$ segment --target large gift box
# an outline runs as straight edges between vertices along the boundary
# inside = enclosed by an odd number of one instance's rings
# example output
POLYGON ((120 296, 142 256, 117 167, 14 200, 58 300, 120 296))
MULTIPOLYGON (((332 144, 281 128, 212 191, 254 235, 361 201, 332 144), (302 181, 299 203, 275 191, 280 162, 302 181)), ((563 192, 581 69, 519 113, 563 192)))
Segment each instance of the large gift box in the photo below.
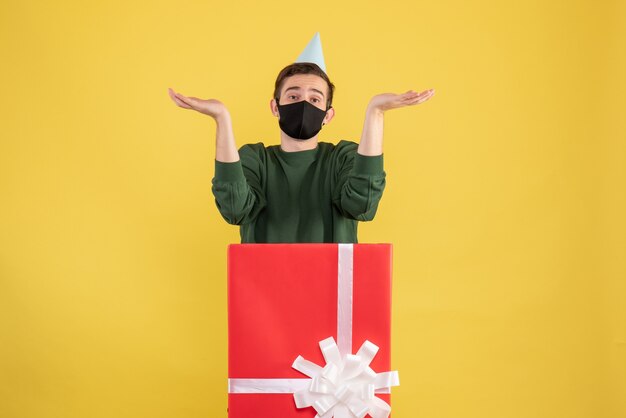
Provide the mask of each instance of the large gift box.
POLYGON ((391 244, 233 244, 228 247, 228 406, 230 418, 311 418, 316 417, 361 418, 368 415, 377 418, 389 417, 390 387, 398 384, 397 372, 390 372, 390 339, 392 248, 391 244))

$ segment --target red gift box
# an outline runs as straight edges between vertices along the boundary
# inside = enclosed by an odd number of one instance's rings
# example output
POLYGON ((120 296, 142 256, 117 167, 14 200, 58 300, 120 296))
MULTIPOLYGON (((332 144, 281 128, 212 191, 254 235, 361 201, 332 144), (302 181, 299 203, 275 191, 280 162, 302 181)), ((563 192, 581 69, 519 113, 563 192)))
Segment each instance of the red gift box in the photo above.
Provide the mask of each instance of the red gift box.
POLYGON ((358 385, 341 385, 331 378, 339 373, 348 376, 350 367, 360 373, 354 382, 373 371, 379 374, 367 388, 371 394, 361 396, 372 400, 372 386, 376 380, 374 402, 380 407, 380 400, 390 403, 388 386, 397 385, 397 375, 385 373, 390 369, 390 339, 392 248, 391 244, 233 244, 228 247, 228 332, 229 418, 315 417, 323 406, 335 408, 322 416, 350 417, 363 416, 367 413, 373 416, 388 416, 382 411, 364 411, 362 402, 353 392, 358 385), (293 394, 305 391, 299 398, 320 401, 312 407, 297 407, 293 394), (329 360, 340 354, 343 361, 337 370, 329 360), (302 374, 314 368, 318 376, 302 374), (317 395, 323 389, 333 395, 317 395), (333 338, 339 348, 334 348, 329 336, 333 338), (318 389, 309 390, 313 381, 318 389), (363 344, 367 340, 375 345, 363 344), (311 365, 307 360, 320 366, 311 365))

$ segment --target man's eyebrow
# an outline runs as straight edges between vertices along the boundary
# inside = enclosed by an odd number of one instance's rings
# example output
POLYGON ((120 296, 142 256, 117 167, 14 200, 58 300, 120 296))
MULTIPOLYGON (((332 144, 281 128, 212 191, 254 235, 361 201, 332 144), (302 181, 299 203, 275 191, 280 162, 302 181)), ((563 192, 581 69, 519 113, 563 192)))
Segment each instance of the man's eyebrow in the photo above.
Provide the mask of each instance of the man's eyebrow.
POLYGON ((312 88, 311 90, 312 90, 318 93, 323 97, 325 97, 324 93, 317 89, 312 88))
POLYGON ((290 90, 299 90, 302 88, 298 86, 293 86, 288 88, 284 91, 286 92, 290 90))

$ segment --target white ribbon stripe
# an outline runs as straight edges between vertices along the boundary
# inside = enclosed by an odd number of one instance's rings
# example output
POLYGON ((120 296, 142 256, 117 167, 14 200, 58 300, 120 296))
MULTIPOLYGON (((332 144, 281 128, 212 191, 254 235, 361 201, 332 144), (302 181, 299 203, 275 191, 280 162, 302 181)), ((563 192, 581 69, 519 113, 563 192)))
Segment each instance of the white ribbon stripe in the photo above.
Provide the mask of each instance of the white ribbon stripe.
POLYGON ((337 331, 337 342, 341 354, 346 355, 352 353, 353 290, 353 244, 338 244, 338 286, 337 331))

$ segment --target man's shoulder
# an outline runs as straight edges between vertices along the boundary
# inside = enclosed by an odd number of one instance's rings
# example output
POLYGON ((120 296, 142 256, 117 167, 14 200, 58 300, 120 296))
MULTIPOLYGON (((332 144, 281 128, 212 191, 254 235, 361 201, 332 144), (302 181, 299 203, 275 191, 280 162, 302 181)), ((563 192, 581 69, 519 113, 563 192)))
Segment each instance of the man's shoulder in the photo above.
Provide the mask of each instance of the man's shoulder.
POLYGON ((243 145, 239 148, 240 152, 241 150, 254 151, 261 151, 266 149, 267 148, 263 142, 258 142, 256 143, 247 143, 243 145))
POLYGON ((349 152, 357 149, 358 145, 356 142, 347 140, 341 140, 336 144, 328 142, 319 142, 320 146, 335 153, 340 152, 349 152))
POLYGON ((337 147, 352 146, 358 146, 358 143, 354 142, 355 141, 343 140, 339 140, 336 144, 329 142, 320 141, 319 144, 325 146, 337 147))
POLYGON ((356 142, 347 140, 340 140, 337 144, 322 142, 318 143, 323 147, 322 153, 326 158, 330 158, 337 161, 345 161, 348 159, 353 158, 356 153, 358 148, 358 144, 356 142))
POLYGON ((266 153, 268 148, 263 142, 258 142, 256 143, 248 143, 241 146, 238 151, 241 157, 255 157, 259 158, 264 159, 266 153))
POLYGON ((267 148, 261 141, 256 143, 248 143, 241 146, 238 151, 240 157, 241 163, 244 168, 251 169, 256 171, 261 167, 265 166, 267 162, 267 148))

